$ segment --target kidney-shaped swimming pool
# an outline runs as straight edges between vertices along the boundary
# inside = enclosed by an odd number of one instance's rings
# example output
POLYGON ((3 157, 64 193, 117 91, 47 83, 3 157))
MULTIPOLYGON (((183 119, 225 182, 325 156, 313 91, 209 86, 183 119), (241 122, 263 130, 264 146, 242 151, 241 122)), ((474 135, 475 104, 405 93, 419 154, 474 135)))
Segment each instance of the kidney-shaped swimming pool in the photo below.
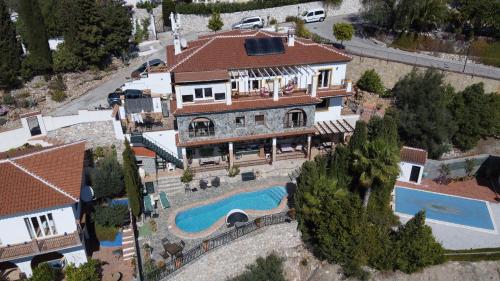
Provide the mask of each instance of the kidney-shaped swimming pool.
POLYGON ((175 222, 178 228, 183 231, 189 233, 194 233, 204 231, 210 227, 221 218, 227 215, 228 212, 234 209, 263 211, 273 209, 279 206, 281 201, 287 194, 285 187, 279 186, 275 186, 256 191, 250 192, 242 192, 209 204, 189 209, 178 213, 175 218, 175 222))

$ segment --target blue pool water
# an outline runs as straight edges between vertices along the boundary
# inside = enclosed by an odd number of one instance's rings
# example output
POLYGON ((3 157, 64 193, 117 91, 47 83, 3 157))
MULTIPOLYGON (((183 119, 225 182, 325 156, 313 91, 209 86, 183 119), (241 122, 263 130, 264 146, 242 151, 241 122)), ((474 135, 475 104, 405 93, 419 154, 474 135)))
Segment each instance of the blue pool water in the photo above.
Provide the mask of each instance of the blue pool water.
POLYGON ((185 232, 192 233, 203 231, 209 227, 222 217, 226 216, 228 212, 234 209, 249 210, 270 210, 279 206, 281 201, 287 193, 285 188, 281 186, 276 186, 253 192, 246 192, 237 194, 213 203, 189 209, 178 214, 175 219, 176 224, 178 228, 185 232))
POLYGON ((115 237, 114 241, 99 241, 101 247, 117 247, 122 246, 122 242, 123 238, 122 237, 122 233, 120 232, 118 232, 115 237))
POLYGON ((411 189, 396 187, 395 190, 396 199, 395 206, 396 212, 413 215, 423 209, 426 209, 426 217, 430 219, 473 227, 494 230, 494 227, 486 202, 476 200, 457 197, 411 189))

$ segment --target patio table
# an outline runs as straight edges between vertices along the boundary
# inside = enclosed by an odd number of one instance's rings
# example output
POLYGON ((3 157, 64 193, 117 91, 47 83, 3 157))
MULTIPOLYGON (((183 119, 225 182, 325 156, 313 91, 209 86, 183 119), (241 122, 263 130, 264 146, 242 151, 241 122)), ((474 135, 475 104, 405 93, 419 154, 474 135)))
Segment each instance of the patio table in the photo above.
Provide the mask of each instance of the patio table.
POLYGON ((172 257, 176 256, 177 255, 182 252, 183 248, 183 246, 177 243, 165 243, 164 245, 163 243, 164 250, 172 257))

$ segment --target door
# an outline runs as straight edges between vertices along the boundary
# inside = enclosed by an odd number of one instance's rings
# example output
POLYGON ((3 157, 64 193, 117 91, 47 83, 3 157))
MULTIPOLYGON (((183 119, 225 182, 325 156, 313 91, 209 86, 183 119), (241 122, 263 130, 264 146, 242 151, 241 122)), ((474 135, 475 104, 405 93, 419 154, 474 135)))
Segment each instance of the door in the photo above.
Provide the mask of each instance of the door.
POLYGON ((321 70, 319 71, 318 82, 318 88, 325 88, 329 87, 329 85, 331 70, 321 70))
POLYGON ((420 169, 422 169, 418 166, 412 166, 410 177, 410 181, 413 182, 418 182, 419 177, 420 173, 420 169))
POLYGON ((314 12, 309 12, 306 16, 306 22, 310 22, 314 20, 314 12))

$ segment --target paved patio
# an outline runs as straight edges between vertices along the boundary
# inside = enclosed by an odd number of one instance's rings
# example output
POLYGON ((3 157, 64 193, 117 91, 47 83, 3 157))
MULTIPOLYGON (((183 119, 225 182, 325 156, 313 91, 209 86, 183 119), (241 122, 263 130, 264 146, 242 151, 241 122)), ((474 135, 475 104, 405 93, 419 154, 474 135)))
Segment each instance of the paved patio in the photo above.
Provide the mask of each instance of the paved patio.
POLYGON ((102 267, 103 280, 113 280, 109 279, 113 273, 120 272, 122 273, 122 280, 133 280, 133 264, 129 261, 124 261, 122 257, 118 258, 113 255, 113 250, 119 249, 123 247, 112 247, 106 248, 102 247, 97 251, 93 252, 92 257, 93 259, 97 259, 103 261, 104 263, 102 267))

